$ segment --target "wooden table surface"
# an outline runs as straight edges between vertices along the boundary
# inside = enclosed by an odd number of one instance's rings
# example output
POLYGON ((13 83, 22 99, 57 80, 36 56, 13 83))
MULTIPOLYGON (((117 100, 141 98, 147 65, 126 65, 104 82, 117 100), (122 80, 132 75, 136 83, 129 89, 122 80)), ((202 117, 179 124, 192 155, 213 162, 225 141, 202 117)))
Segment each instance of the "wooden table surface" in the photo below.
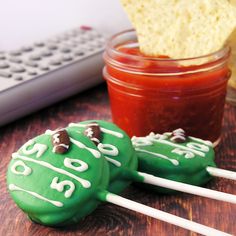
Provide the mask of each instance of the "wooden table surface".
MULTIPOLYGON (((92 214, 73 227, 58 229, 41 226, 33 223, 27 219, 26 215, 19 210, 10 198, 7 192, 5 175, 8 163, 11 157, 11 153, 15 151, 29 139, 43 132, 48 128, 53 129, 60 127, 64 127, 69 123, 89 119, 98 119, 111 120, 111 116, 109 108, 109 102, 106 87, 104 84, 97 87, 40 111, 8 125, 0 129, 0 236, 35 235, 33 236, 76 235, 100 236, 109 235, 129 235, 142 236, 146 235, 151 236, 157 235, 166 236, 173 236, 198 235, 180 228, 122 208, 109 204, 100 205, 92 214)), ((136 201, 156 208, 215 228, 236 235, 236 205, 230 204, 182 193, 169 196, 156 194, 142 190, 135 186, 131 186, 121 195, 136 201)), ((217 150, 216 160, 219 167, 236 171, 236 108, 230 105, 226 105, 225 110, 224 123, 222 141, 217 150)), ((210 182, 206 187, 209 188, 234 194, 236 194, 236 183, 232 181, 218 178, 210 182)))

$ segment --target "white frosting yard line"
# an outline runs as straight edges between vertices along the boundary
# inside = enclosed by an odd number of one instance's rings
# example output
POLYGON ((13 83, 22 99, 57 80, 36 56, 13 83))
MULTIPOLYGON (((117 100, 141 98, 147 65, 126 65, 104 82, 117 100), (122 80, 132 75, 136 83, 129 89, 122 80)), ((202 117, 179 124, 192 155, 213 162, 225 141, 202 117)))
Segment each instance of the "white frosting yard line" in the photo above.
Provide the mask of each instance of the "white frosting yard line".
POLYGON ((81 184, 84 188, 88 188, 92 185, 91 184, 90 182, 68 172, 62 169, 56 167, 47 162, 43 161, 36 160, 25 156, 22 156, 17 153, 13 153, 12 156, 13 159, 19 159, 31 162, 33 162, 40 165, 45 167, 54 171, 68 176, 76 180, 81 183, 81 184))
POLYGON ((81 124, 75 123, 71 123, 67 126, 72 127, 87 127, 88 124, 81 124))
POLYGON ((101 127, 101 131, 105 133, 110 134, 119 138, 123 138, 123 134, 118 132, 116 132, 112 130, 111 130, 101 127))
POLYGON ((63 207, 63 203, 58 201, 51 200, 35 192, 29 191, 19 187, 13 184, 10 184, 8 187, 10 191, 21 191, 29 194, 39 199, 50 203, 54 205, 55 206, 59 207, 63 207))
MULTIPOLYGON (((100 128, 103 133, 105 133, 110 134, 119 138, 123 138, 124 137, 123 134, 112 130, 101 127, 100 128)), ((88 127, 86 126, 90 124, 83 124, 71 123, 70 122, 69 127, 88 127)), ((95 123, 90 123, 93 124, 97 124, 95 123)))
POLYGON ((191 148, 186 147, 181 145, 176 144, 166 140, 155 140, 155 142, 157 142, 169 145, 175 147, 176 147, 190 151, 202 157, 205 157, 205 154, 204 153, 191 148))
POLYGON ((95 158, 100 158, 101 156, 100 152, 94 149, 90 148, 86 146, 82 143, 72 138, 70 138, 70 141, 78 147, 82 149, 86 149, 87 150, 93 154, 95 158))
POLYGON ((211 141, 199 139, 200 138, 190 137, 193 141, 196 141, 200 143, 204 144, 208 146, 213 147, 213 143, 211 141))
POLYGON ((160 158, 165 159, 169 161, 174 165, 176 166, 180 164, 179 163, 178 160, 172 159, 166 156, 161 154, 148 151, 143 149, 137 148, 134 149, 137 151, 138 151, 150 154, 160 158))
POLYGON ((108 161, 115 165, 115 166, 120 167, 121 165, 122 164, 118 161, 113 159, 106 156, 104 156, 106 159, 108 161))
POLYGON ((46 130, 45 133, 47 135, 53 135, 60 130, 51 131, 53 130, 46 130))

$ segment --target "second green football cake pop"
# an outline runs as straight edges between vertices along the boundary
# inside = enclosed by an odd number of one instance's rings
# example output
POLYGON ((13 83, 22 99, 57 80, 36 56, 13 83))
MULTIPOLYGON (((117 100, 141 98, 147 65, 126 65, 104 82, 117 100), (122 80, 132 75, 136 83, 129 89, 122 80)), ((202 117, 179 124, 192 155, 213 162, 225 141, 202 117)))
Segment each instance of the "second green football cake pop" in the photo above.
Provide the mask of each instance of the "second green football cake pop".
MULTIPOLYGON (((109 164, 110 170, 110 176, 109 191, 116 193, 118 193, 125 189, 131 182, 130 174, 135 174, 138 166, 138 161, 136 153, 132 145, 132 143, 128 135, 122 130, 113 123, 100 120, 89 120, 83 122, 77 123, 73 123, 69 124, 68 130, 72 130, 79 134, 83 134, 87 136, 96 144, 98 149, 105 157, 109 164)), ((140 177, 136 174, 137 178, 143 179, 140 177)))

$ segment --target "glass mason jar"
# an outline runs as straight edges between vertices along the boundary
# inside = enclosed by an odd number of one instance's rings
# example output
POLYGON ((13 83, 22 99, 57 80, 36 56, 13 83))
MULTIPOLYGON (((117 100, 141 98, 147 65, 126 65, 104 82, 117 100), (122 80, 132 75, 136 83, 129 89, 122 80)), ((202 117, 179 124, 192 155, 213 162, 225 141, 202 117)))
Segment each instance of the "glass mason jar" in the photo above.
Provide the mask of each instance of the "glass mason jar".
POLYGON ((121 128, 125 130, 130 136, 144 136, 151 132, 160 133, 171 131, 178 128, 183 128, 186 132, 189 135, 212 141, 217 144, 220 139, 225 99, 227 83, 230 75, 230 71, 228 67, 228 61, 230 53, 230 48, 226 46, 222 49, 214 53, 195 58, 179 59, 171 59, 165 56, 161 56, 157 58, 145 56, 139 52, 136 34, 134 30, 128 30, 115 35, 110 40, 107 45, 104 57, 106 64, 103 71, 104 77, 107 82, 113 121, 121 128))

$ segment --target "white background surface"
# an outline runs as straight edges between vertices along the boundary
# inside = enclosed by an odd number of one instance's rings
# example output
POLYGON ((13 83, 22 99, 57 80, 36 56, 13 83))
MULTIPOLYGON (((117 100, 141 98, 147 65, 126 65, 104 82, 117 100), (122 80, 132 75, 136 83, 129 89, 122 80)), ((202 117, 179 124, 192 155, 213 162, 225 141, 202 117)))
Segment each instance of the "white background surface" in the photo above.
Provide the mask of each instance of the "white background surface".
POLYGON ((26 45, 38 40, 42 40, 59 33, 81 25, 91 25, 103 32, 110 35, 125 29, 131 28, 128 19, 121 6, 119 0, 0 0, 0 50, 4 50, 15 49, 23 45, 26 45))

